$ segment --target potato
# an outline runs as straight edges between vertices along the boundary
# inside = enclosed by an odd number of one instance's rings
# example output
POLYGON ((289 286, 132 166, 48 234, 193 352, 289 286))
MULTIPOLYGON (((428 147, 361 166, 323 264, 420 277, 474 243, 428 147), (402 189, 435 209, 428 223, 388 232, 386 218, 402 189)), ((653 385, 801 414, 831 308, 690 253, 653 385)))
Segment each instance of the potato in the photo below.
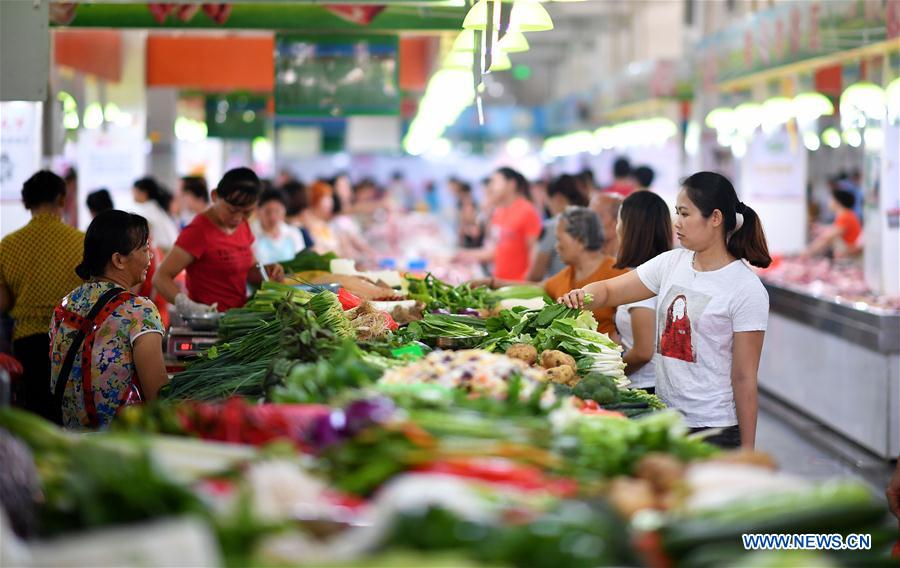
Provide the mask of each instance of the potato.
POLYGON ((565 366, 572 367, 573 371, 577 370, 577 363, 573 357, 563 352, 556 350, 545 350, 541 355, 541 365, 546 369, 551 369, 556 367, 565 366))
POLYGON ((645 509, 653 509, 657 507, 657 501, 650 483, 644 480, 625 477, 617 477, 610 483, 607 497, 609 501, 624 517, 629 518, 638 512, 645 509))
POLYGON ((509 357, 521 360, 530 366, 534 364, 537 359, 537 351, 534 346, 527 344, 516 344, 511 346, 507 349, 506 354, 509 357))
POLYGON ((680 483, 684 476, 684 464, 672 456, 657 452, 649 453, 640 460, 636 467, 636 477, 643 479, 650 483, 658 494, 666 493, 670 491, 680 483))
POLYGON ((548 369, 546 371, 548 379, 553 382, 571 386, 578 382, 578 377, 573 368, 567 365, 560 365, 560 366, 548 369))

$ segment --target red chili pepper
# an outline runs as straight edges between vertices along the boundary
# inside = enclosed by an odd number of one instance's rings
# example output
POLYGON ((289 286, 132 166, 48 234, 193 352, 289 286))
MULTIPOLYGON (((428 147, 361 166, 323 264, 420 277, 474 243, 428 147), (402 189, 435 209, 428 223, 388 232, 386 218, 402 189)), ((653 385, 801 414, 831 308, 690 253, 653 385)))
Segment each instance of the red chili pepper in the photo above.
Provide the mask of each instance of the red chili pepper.
POLYGON ((338 294, 338 298, 342 306, 343 310, 349 310, 358 307, 362 302, 362 300, 348 291, 344 288, 340 288, 338 294))
POLYGON ((382 312, 384 318, 390 331, 395 331, 399 328, 399 324, 394 320, 390 314, 386 312, 382 312))
POLYGON ((507 460, 492 459, 486 460, 468 459, 438 461, 432 462, 415 468, 416 471, 438 473, 479 480, 487 482, 508 485, 522 489, 531 490, 545 490, 556 495, 565 496, 574 495, 577 491, 577 484, 573 480, 562 478, 547 478, 542 471, 535 467, 518 464, 507 460))

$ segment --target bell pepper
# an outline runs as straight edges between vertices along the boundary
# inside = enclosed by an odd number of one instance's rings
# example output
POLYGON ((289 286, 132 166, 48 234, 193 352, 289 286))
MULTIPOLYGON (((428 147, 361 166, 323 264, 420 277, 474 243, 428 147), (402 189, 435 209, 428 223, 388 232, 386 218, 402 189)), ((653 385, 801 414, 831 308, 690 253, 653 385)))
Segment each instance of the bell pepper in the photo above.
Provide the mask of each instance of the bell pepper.
POLYGON ((363 302, 360 298, 354 295, 342 287, 340 288, 337 296, 341 304, 343 310, 346 311, 357 307, 363 302))

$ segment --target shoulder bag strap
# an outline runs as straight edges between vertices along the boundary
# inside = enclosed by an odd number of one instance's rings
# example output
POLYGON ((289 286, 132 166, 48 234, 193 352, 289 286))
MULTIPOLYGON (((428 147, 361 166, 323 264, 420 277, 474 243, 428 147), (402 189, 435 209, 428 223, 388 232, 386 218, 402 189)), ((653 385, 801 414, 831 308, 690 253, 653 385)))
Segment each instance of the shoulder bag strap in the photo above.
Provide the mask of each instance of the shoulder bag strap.
POLYGON ((54 415, 58 424, 62 424, 62 403, 66 386, 76 357, 80 351, 85 337, 90 331, 84 328, 92 325, 93 320, 102 309, 115 297, 125 290, 119 287, 114 287, 102 294, 87 316, 80 320, 80 325, 65 357, 53 389, 54 401, 54 415))

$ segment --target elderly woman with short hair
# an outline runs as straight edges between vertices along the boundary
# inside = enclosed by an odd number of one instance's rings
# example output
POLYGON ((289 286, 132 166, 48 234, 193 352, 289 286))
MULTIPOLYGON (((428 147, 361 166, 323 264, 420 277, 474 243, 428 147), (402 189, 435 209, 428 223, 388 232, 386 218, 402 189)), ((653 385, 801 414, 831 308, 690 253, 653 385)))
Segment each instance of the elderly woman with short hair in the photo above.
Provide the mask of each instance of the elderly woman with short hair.
MULTIPOLYGON (((541 284, 551 298, 557 298, 571 290, 580 288, 590 283, 608 279, 626 273, 627 269, 615 268, 616 259, 602 251, 605 242, 602 224, 597 214, 587 207, 570 206, 562 213, 556 226, 556 248, 560 258, 566 266, 541 284)), ((598 331, 609 334, 615 330, 615 307, 606 307, 594 310, 594 316, 598 323, 598 331)), ((494 287, 521 284, 517 282, 492 279, 489 284, 494 287)))

